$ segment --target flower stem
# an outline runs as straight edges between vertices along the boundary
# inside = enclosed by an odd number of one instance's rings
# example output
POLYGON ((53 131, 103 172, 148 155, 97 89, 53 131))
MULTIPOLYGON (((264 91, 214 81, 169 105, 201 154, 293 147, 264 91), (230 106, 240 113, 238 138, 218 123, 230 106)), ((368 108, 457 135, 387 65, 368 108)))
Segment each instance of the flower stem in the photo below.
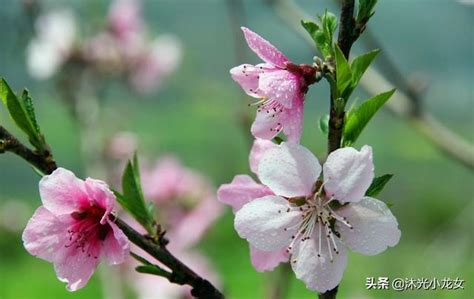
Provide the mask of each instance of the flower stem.
MULTIPOLYGON (((347 99, 338 98, 337 83, 335 84, 330 84, 331 91, 330 108, 328 127, 328 154, 338 149, 341 145, 342 135, 344 124, 345 112, 344 110, 347 99)), ((346 58, 349 59, 349 54, 353 43, 358 38, 359 34, 354 34, 355 21, 354 18, 354 0, 343 0, 340 17, 338 40, 338 45, 346 58)), ((338 290, 338 285, 335 288, 324 293, 319 294, 319 299, 331 299, 335 298, 338 290)))
POLYGON ((335 287, 335 288, 324 293, 319 294, 318 298, 321 299, 335 299, 338 290, 338 286, 335 287))

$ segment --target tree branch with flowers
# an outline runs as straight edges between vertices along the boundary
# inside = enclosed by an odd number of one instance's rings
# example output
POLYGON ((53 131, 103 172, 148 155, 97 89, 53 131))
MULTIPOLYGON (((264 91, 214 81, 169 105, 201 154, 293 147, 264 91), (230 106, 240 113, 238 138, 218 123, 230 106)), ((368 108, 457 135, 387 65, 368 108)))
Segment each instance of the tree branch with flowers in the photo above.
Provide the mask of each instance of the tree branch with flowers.
MULTIPOLYGON (((257 180, 248 175, 236 175, 231 183, 222 185, 217 192, 218 200, 232 207, 235 216, 234 227, 240 237, 249 241, 251 262, 257 271, 271 271, 284 262, 289 264, 298 279, 302 280, 308 289, 318 292, 321 298, 335 298, 347 263, 347 249, 366 255, 375 255, 397 244, 401 236, 397 221, 385 202, 375 198, 392 176, 388 174, 375 178, 372 146, 365 145, 358 149, 352 147, 373 116, 391 97, 395 90, 384 92, 366 100, 356 108, 346 109, 352 93, 379 51, 375 50, 350 60, 350 51, 353 44, 363 32, 374 13, 376 0, 360 0, 356 10, 354 0, 344 0, 338 24, 336 16, 327 11, 315 21, 303 20, 301 24, 323 55, 305 64, 296 64, 264 38, 246 27, 241 28, 249 48, 264 62, 256 65, 244 64, 230 69, 231 76, 248 95, 257 100, 249 106, 256 106, 256 117, 250 129, 255 139, 249 154, 250 168, 257 180), (320 85, 324 79, 330 87, 329 113, 320 119, 320 126, 327 143, 327 153, 319 158, 300 143, 304 125, 303 118, 307 91, 320 85)), ((68 290, 74 291, 85 286, 102 259, 109 264, 122 264, 129 254, 139 262, 136 272, 164 277, 171 283, 191 286, 191 296, 199 298, 224 298, 222 294, 209 279, 198 274, 173 254, 168 245, 176 241, 168 238, 167 229, 156 221, 153 211, 154 207, 146 202, 136 156, 126 164, 121 180, 121 191, 112 190, 105 181, 90 178, 78 179, 72 171, 59 167, 37 121, 31 97, 26 90, 20 95, 15 94, 3 79, 0 83, 0 96, 15 124, 28 138, 30 145, 26 145, 0 125, 0 153, 10 152, 26 160, 42 177, 39 187, 42 203, 28 223, 23 234, 24 246, 30 254, 53 263, 58 279, 66 283, 68 290), (138 224, 138 228, 116 214, 117 203, 138 224), (132 243, 148 255, 131 250, 132 243)), ((119 63, 127 53, 105 58, 106 64, 119 63)), ((89 63, 80 56, 87 52, 72 52, 69 63, 76 62, 79 53, 81 63, 89 63)), ((130 80, 132 85, 149 84, 138 74, 130 80)), ((133 71, 144 62, 133 60, 129 66, 133 71)), ((117 38, 132 38, 136 37, 115 33, 117 38)), ((46 66, 36 64, 36 69, 46 66)))

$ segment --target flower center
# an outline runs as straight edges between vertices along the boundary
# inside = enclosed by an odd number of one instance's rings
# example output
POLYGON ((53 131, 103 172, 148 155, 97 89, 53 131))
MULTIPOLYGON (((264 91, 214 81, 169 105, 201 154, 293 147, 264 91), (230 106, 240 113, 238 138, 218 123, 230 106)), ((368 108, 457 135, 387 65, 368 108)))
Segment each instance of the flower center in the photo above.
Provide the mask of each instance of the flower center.
POLYGON ((63 246, 67 248, 72 248, 83 251, 81 253, 86 253, 88 257, 98 258, 100 251, 100 242, 104 241, 110 231, 110 226, 107 224, 102 225, 100 221, 105 212, 104 209, 97 206, 92 206, 83 211, 76 211, 70 214, 74 220, 72 225, 67 230, 69 242, 63 246))
MULTIPOLYGON (((339 215, 330 207, 330 204, 335 198, 328 198, 322 193, 322 185, 315 194, 305 199, 304 205, 289 208, 286 212, 297 209, 301 212, 301 220, 290 227, 284 228, 285 231, 298 227, 297 232, 291 237, 292 241, 286 251, 291 254, 295 246, 296 242, 305 242, 309 240, 313 237, 313 233, 316 228, 317 232, 315 235, 317 239, 315 241, 318 246, 317 255, 320 258, 324 253, 323 242, 326 242, 326 247, 331 263, 333 260, 334 254, 339 254, 336 239, 340 237, 340 235, 335 229, 336 222, 339 222, 353 230, 353 226, 348 222, 346 218, 339 215)), ((293 258, 292 262, 297 262, 293 258)))

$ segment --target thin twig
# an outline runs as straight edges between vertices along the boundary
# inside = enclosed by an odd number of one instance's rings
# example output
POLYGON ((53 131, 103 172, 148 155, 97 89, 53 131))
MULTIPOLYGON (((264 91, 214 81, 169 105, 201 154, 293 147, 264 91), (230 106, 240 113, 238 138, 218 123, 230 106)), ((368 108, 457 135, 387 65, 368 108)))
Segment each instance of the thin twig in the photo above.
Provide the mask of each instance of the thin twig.
POLYGON ((124 233, 128 237, 130 241, 144 250, 166 266, 172 270, 171 276, 167 277, 170 282, 182 285, 189 285, 193 288, 191 292, 192 295, 198 298, 220 299, 224 297, 209 281, 201 277, 193 271, 168 251, 166 247, 158 245, 152 240, 140 234, 120 219, 116 217, 115 222, 117 225, 124 233))
MULTIPOLYGON (((430 142, 435 147, 442 152, 448 157, 472 170, 474 169, 474 147, 441 123, 428 112, 418 113, 415 106, 416 105, 412 95, 402 89, 397 91, 387 103, 385 106, 388 110, 404 120, 422 136, 430 142)), ((306 14, 292 1, 273 0, 269 2, 272 6, 279 17, 289 26, 298 33, 307 41, 309 45, 314 46, 314 42, 301 26, 299 21, 311 19, 311 16, 306 14)), ((385 78, 386 77, 374 69, 369 67, 359 84, 371 94, 377 94, 394 88, 394 85, 385 78)))
POLYGON ((15 137, 2 126, 0 126, 0 153, 7 152, 11 152, 19 156, 25 160, 37 169, 41 171, 45 174, 51 174, 57 167, 56 163, 52 157, 51 153, 49 151, 45 151, 42 153, 30 149, 24 145, 15 137))

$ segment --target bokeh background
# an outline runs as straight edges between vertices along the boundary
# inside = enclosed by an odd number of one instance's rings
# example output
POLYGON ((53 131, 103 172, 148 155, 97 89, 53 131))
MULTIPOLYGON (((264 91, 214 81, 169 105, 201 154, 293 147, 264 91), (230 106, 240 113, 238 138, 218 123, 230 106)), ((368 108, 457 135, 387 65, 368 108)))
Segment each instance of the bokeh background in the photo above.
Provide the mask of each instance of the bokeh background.
MULTIPOLYGON (((245 107, 251 101, 230 78, 228 70, 237 64, 234 30, 227 1, 170 1, 151 0, 142 2, 144 18, 151 34, 174 33, 183 43, 183 57, 180 67, 154 92, 144 95, 134 93, 119 83, 110 84, 100 99, 103 110, 102 129, 109 134, 122 130, 135 132, 139 139, 139 152, 156 158, 165 153, 174 153, 188 166, 200 171, 210 178, 215 186, 229 182, 235 174, 249 173, 247 160, 249 132, 241 126, 242 113, 253 117, 254 110, 245 107)), ((394 177, 379 197, 390 204, 400 224, 402 238, 399 244, 374 258, 351 253, 339 293, 341 298, 473 298, 474 259, 473 255, 474 179, 471 171, 442 154, 404 122, 383 110, 366 129, 356 145, 370 144, 374 147, 376 174, 393 173, 394 177), (365 290, 366 277, 408 278, 457 277, 466 280, 464 291, 407 291, 403 292, 365 290)), ((393 60, 406 77, 428 85, 423 95, 424 107, 455 132, 470 142, 474 142, 473 93, 474 41, 474 7, 450 0, 380 0, 369 26, 384 47, 383 54, 393 60)), ((37 186, 38 177, 25 162, 10 154, 0 155, 0 299, 75 298, 102 298, 103 290, 98 274, 94 276, 88 286, 74 294, 66 292, 63 284, 57 280, 50 264, 29 255, 22 246, 21 232, 28 218, 40 203, 37 186)), ((0 72, 17 91, 27 85, 33 96, 40 124, 59 163, 81 175, 86 172, 79 150, 79 132, 65 105, 60 99, 53 80, 37 81, 27 74, 25 62, 25 48, 32 35, 32 19, 22 4, 29 1, 1 0, 0 72)), ((265 298, 265 284, 277 274, 264 275, 256 272, 250 264, 247 242, 239 238, 233 229, 233 215, 227 207, 226 211, 200 243, 199 248, 209 256, 220 275, 225 293, 231 298, 265 298)), ((268 39, 297 63, 310 63, 316 52, 275 15, 275 11, 262 0, 244 1, 244 25, 268 39)), ((313 86, 307 96, 303 143, 321 157, 325 152, 325 139, 318 129, 318 119, 328 111, 328 88, 326 82, 313 86)), ((42 11, 65 6, 72 7, 79 18, 82 31, 92 31, 105 22, 109 1, 39 1, 42 11)), ((311 1, 295 1, 310 15, 323 12, 325 8, 338 13, 338 8, 332 0, 311 1)), ((288 298, 315 298, 315 294, 291 276, 288 298)), ((17 133, 2 106, 0 110, 0 123, 17 133)), ((257 63, 259 59, 244 47, 245 62, 257 63)), ((353 50, 354 55, 366 51, 360 40, 353 50)), ((360 87, 354 96, 361 101, 368 96, 360 87)), ((126 295, 133 298, 132 291, 126 295)))

